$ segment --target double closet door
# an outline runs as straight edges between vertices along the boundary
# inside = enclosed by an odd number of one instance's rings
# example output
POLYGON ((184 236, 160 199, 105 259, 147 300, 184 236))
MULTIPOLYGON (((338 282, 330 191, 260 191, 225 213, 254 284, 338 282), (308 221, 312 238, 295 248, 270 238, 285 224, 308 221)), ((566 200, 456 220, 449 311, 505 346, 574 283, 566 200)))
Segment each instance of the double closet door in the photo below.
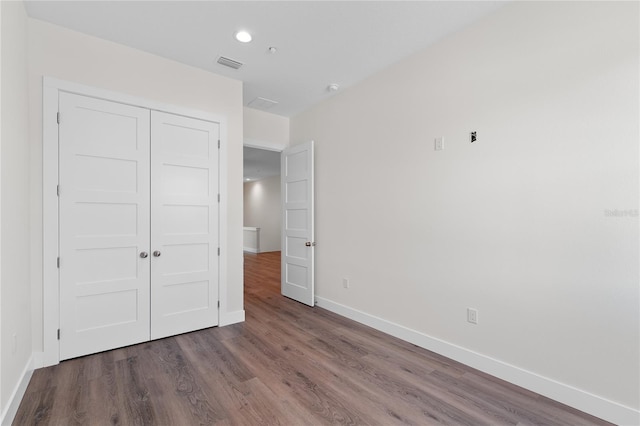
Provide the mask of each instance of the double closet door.
POLYGON ((61 93, 59 99, 59 200, 60 356, 62 360, 208 327, 218 325, 219 233, 218 183, 219 175, 219 124, 75 94, 61 93))

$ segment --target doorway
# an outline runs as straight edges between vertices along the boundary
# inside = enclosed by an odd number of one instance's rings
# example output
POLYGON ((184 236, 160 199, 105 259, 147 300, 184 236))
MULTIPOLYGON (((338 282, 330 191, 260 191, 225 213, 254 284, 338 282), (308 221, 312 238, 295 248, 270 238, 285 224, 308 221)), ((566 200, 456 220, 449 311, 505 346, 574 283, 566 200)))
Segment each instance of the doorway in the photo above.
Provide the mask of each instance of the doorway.
POLYGON ((277 150, 245 145, 243 151, 243 204, 244 208, 243 221, 243 235, 245 290, 253 292, 255 296, 266 295, 267 293, 260 291, 260 285, 267 287, 279 286, 280 278, 281 228, 282 223, 280 163, 281 151, 277 150))
POLYGON ((280 251, 281 247, 281 192, 280 169, 280 152, 249 147, 244 147, 243 196, 244 213, 243 217, 244 233, 244 250, 253 253, 260 253, 280 251))
POLYGON ((280 167, 277 167, 278 159, 272 152, 261 150, 253 150, 245 146, 244 220, 246 246, 256 245, 254 249, 250 248, 245 250, 245 259, 247 252, 259 253, 273 251, 281 251, 281 294, 312 307, 315 303, 314 278, 314 248, 316 244, 314 240, 314 141, 310 140, 285 149, 279 155, 280 167), (276 250, 263 248, 262 227, 250 225, 258 222, 252 215, 260 216, 264 220, 270 220, 272 227, 268 231, 278 230, 281 240, 277 244, 277 236, 272 233, 271 237, 276 241, 272 243, 276 250), (260 173, 265 166, 264 158, 273 158, 272 174, 276 175, 276 169, 280 169, 280 176, 273 176, 270 185, 266 179, 259 179, 253 184, 251 173, 260 173), (271 210, 265 213, 263 208, 269 204, 264 201, 270 198, 266 195, 269 187, 275 196, 271 197, 271 210), (273 201, 280 200, 279 206, 273 201), (281 220, 279 227, 276 219, 281 220), (278 189, 278 180, 281 185, 278 189))

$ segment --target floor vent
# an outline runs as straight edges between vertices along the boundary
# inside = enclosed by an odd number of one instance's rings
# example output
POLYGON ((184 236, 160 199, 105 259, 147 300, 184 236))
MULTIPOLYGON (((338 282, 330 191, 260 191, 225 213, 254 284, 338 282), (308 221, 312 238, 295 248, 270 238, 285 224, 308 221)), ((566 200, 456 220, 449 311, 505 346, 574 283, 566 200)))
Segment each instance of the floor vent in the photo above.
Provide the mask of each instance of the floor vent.
POLYGON ((217 59, 217 63, 237 70, 243 66, 243 63, 221 56, 217 59))

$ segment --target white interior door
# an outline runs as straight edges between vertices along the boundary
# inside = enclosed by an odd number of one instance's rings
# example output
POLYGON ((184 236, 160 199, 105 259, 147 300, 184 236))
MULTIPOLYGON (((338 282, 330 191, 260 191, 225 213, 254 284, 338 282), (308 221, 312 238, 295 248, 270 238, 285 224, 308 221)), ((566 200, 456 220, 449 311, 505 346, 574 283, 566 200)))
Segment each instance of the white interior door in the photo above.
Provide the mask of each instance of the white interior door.
POLYGON ((219 124, 176 115, 153 111, 151 117, 152 127, 151 171, 153 178, 151 201, 152 209, 151 229, 152 265, 151 290, 151 338, 154 339, 212 326, 218 325, 218 270, 219 266, 218 187, 219 124))
POLYGON ((282 201, 283 222, 282 231, 282 256, 281 289, 283 295, 308 305, 314 306, 314 255, 315 248, 314 235, 314 145, 312 141, 285 149, 282 153, 281 161, 282 201))
POLYGON ((150 257, 142 257, 149 249, 149 200, 150 188, 149 165, 149 142, 150 114, 149 110, 67 93, 60 93, 59 155, 60 315, 60 360, 141 342, 149 339, 149 295, 150 257))

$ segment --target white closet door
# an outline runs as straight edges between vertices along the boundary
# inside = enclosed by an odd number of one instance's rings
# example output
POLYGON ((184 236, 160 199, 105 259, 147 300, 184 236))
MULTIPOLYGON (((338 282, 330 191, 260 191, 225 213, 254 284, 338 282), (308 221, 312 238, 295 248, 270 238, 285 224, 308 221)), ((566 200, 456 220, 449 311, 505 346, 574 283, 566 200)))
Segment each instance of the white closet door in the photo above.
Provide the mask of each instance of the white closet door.
POLYGON ((141 253, 149 251, 149 196, 150 192, 149 163, 149 142, 150 114, 149 110, 62 92, 59 98, 60 123, 59 127, 60 293, 60 360, 66 359, 149 340, 149 299, 150 257, 142 258, 141 253))
POLYGON ((218 214, 218 154, 219 124, 160 112, 152 111, 152 137, 151 162, 153 180, 151 198, 152 211, 151 228, 152 271, 151 290, 151 338, 153 339, 218 325, 218 249, 219 245, 218 214))

